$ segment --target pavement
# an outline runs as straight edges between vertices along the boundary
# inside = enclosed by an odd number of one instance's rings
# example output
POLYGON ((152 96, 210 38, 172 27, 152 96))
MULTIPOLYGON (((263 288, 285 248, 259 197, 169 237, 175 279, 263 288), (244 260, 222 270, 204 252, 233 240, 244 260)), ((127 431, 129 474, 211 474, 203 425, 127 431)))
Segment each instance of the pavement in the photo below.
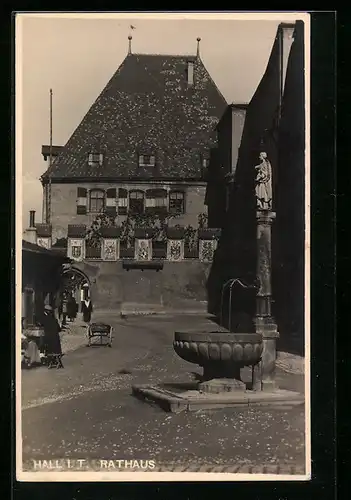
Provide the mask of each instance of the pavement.
MULTIPOLYGON (((114 327, 113 347, 86 347, 83 324, 78 321, 71 326, 71 332, 62 336, 65 369, 49 370, 44 367, 22 371, 22 432, 23 462, 30 464, 32 460, 45 460, 61 458, 97 460, 155 460, 156 470, 185 471, 275 473, 304 473, 305 453, 305 419, 303 406, 288 410, 253 408, 240 410, 227 409, 203 412, 172 414, 138 400, 131 395, 131 385, 146 383, 192 388, 201 372, 200 368, 184 361, 175 354, 172 345, 174 330, 197 328, 200 319, 194 316, 158 317, 131 317, 126 320, 113 315, 103 319, 114 327)), ((304 392, 304 373, 285 371, 277 367, 277 381, 280 388, 304 392)))

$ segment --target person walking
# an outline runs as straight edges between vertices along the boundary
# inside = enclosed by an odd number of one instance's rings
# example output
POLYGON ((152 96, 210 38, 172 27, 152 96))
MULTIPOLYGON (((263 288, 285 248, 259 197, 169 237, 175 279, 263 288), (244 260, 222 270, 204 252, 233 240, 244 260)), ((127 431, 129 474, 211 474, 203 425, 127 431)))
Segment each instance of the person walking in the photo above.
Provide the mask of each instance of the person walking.
POLYGON ((45 354, 48 360, 48 368, 56 367, 57 368, 63 368, 62 359, 62 352, 60 334, 60 327, 58 322, 53 313, 53 309, 51 305, 44 305, 44 313, 42 323, 44 330, 44 338, 45 354))

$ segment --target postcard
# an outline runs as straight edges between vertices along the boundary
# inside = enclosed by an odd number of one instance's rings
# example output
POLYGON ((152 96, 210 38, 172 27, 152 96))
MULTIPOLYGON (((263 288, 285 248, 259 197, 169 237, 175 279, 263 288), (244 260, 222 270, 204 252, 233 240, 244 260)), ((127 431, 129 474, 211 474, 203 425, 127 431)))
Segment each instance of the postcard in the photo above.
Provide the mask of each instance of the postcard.
POLYGON ((54 481, 305 481, 311 478, 310 429, 310 167, 309 150, 310 20, 306 12, 260 13, 148 13, 34 13, 16 14, 15 71, 16 135, 16 478, 22 482, 54 481))

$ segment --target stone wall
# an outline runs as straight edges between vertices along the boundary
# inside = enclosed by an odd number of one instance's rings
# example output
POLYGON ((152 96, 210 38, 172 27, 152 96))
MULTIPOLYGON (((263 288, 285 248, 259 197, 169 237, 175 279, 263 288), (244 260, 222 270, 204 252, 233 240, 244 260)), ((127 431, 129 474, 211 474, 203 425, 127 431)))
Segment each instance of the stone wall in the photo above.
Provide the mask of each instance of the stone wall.
MULTIPOLYGON (((120 183, 95 183, 83 184, 75 183, 59 184, 53 183, 51 187, 51 210, 52 240, 53 244, 59 238, 67 237, 67 228, 69 224, 84 224, 88 226, 94 221, 96 214, 77 215, 77 187, 84 187, 88 189, 107 189, 112 187, 128 189, 144 190, 156 188, 171 189, 177 189, 185 191, 185 213, 169 221, 170 226, 177 224, 184 226, 190 225, 194 227, 198 226, 198 214, 207 212, 207 208, 204 204, 206 185, 200 182, 191 184, 173 183, 143 183, 130 183, 126 184, 120 183)), ((119 225, 125 218, 125 216, 118 216, 117 224, 119 225)))
POLYGON ((196 308, 196 304, 207 300, 206 284, 211 264, 193 260, 184 262, 163 262, 163 269, 158 271, 145 269, 133 269, 128 271, 124 269, 122 261, 112 262, 99 262, 87 261, 75 263, 75 267, 83 271, 90 280, 92 301, 95 309, 111 309, 119 311, 123 303, 137 303, 163 306, 167 308, 180 309, 190 307, 196 308))

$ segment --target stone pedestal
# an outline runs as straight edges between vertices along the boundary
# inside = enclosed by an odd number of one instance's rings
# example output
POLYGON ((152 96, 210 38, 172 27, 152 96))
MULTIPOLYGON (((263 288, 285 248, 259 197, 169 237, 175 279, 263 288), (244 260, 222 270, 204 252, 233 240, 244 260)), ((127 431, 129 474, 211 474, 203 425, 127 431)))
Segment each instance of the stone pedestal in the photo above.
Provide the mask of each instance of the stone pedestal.
POLYGON ((267 210, 257 211, 256 217, 257 221, 257 275, 259 286, 256 298, 256 319, 255 317, 256 332, 261 334, 263 339, 263 349, 261 362, 257 370, 260 370, 261 382, 261 390, 270 392, 276 390, 275 375, 276 349, 276 341, 279 336, 276 324, 271 312, 272 291, 271 286, 271 225, 276 216, 275 212, 267 210))
POLYGON ((245 383, 240 380, 236 379, 226 378, 218 378, 207 381, 199 383, 198 390, 203 393, 210 394, 218 394, 232 392, 242 391, 246 391, 246 387, 245 383))

